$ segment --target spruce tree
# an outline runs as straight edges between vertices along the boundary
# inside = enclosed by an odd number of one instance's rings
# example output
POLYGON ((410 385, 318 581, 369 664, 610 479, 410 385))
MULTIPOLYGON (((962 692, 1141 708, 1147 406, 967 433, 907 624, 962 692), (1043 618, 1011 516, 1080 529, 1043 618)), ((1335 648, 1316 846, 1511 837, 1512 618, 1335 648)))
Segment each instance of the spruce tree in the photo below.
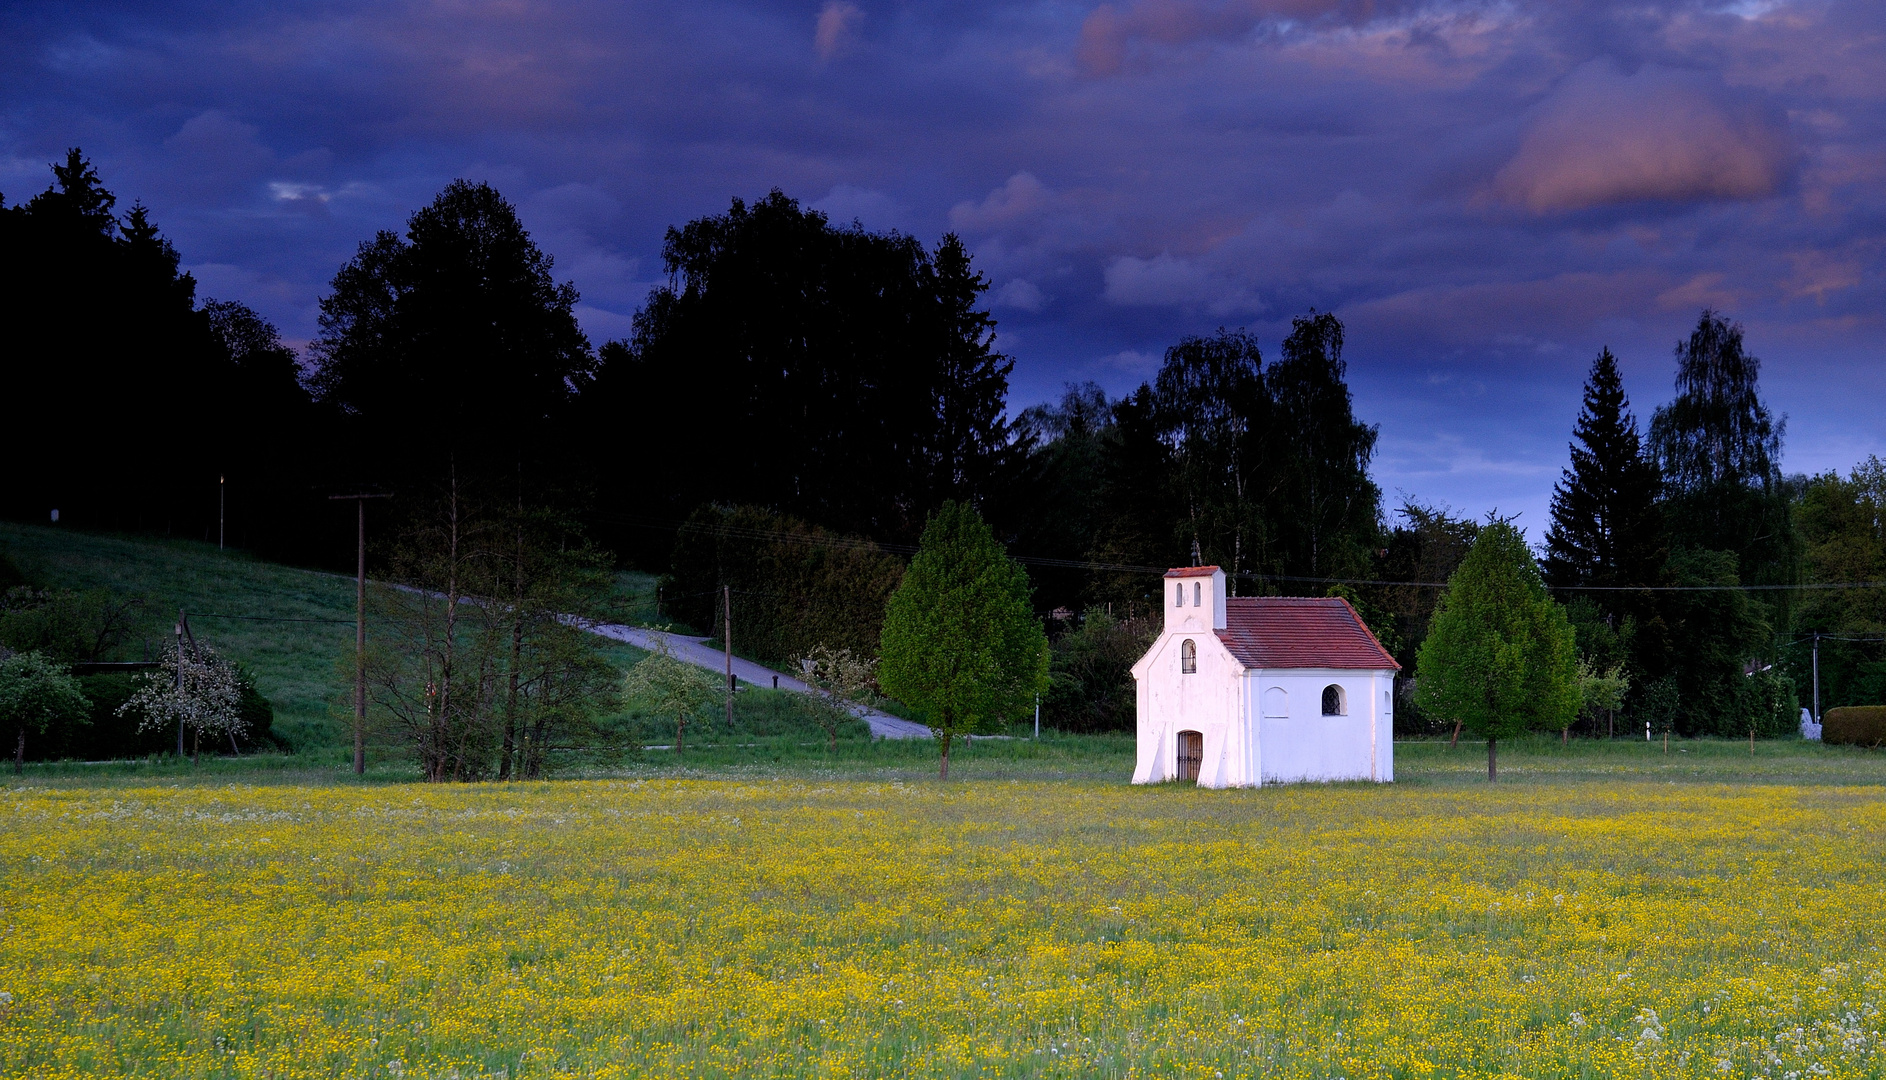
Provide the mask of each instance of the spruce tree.
POLYGON ((978 306, 989 282, 974 269, 968 252, 955 234, 946 234, 932 258, 939 330, 933 399, 935 427, 927 448, 933 499, 978 500, 990 492, 1009 440, 1010 429, 1004 418, 1010 373, 1015 361, 994 349, 995 320, 978 306))
MULTIPOLYGON (((1636 422, 1623 387, 1616 358, 1607 347, 1595 359, 1585 385, 1583 405, 1574 430, 1570 464, 1554 491, 1544 570, 1546 582, 1554 588, 1597 587, 1604 589, 1654 583, 1662 560, 1657 506, 1659 478, 1655 464, 1645 455, 1636 422)), ((1624 616, 1626 606, 1616 593, 1599 592, 1593 598, 1598 607, 1614 618, 1624 616)))

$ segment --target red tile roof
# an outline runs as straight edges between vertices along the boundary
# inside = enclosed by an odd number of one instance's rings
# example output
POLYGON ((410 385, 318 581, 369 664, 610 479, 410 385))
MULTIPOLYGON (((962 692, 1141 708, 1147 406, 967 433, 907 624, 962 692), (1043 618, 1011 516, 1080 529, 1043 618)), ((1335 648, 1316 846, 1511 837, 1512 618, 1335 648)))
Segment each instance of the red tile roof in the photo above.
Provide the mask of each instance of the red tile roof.
POLYGON ((1258 597, 1227 597, 1227 628, 1216 634, 1245 668, 1323 668, 1379 670, 1400 668, 1345 600, 1338 598, 1258 597))
POLYGON ((1163 575, 1167 578, 1210 577, 1221 569, 1215 565, 1175 568, 1170 569, 1163 575))

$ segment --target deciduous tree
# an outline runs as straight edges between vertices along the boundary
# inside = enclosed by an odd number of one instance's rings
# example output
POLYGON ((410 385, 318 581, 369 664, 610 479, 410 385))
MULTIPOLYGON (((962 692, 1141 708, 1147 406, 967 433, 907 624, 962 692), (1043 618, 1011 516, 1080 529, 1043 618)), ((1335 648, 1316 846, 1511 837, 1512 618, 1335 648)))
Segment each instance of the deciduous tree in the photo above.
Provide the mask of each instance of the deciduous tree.
POLYGON ((558 430, 577 392, 594 374, 595 359, 573 313, 579 295, 571 284, 554 279, 552 259, 538 248, 508 201, 488 184, 457 180, 409 218, 404 236, 385 230, 363 244, 336 276, 321 303, 320 333, 310 350, 315 365, 310 382, 324 403, 343 412, 365 441, 369 456, 356 464, 360 476, 393 483, 436 483, 450 461, 464 478, 512 474, 521 466, 543 465, 529 474, 541 502, 563 471, 546 467, 564 458, 568 432, 558 430))
POLYGON ((1049 653, 1046 637, 1032 610, 1027 576, 999 545, 989 527, 971 507, 951 501, 944 504, 926 525, 919 549, 887 609, 880 652, 879 682, 886 693, 917 710, 936 735, 941 754, 940 776, 946 778, 952 741, 959 735, 988 730, 1028 715, 1036 696, 1047 688, 1049 653))
POLYGON ((1779 465, 1786 418, 1776 419, 1761 398, 1759 384, 1760 361, 1745 350, 1742 327, 1707 309, 1688 338, 1677 345, 1676 399, 1656 410, 1650 429, 1650 446, 1658 462, 1666 492, 1668 526, 1675 546, 1733 552, 1741 582, 1754 584, 1791 584, 1799 557, 1779 465))
POLYGON ((54 728, 89 723, 90 703, 67 667, 38 652, 23 652, 0 656, 0 722, 16 731, 15 773, 22 773, 28 733, 43 734, 54 728))
POLYGON ((1435 612, 1432 627, 1420 650, 1417 697, 1423 711, 1455 722, 1487 740, 1489 781, 1497 780, 1497 741, 1530 730, 1561 730, 1580 706, 1574 633, 1562 608, 1551 599, 1522 535, 1509 522, 1494 520, 1481 529, 1435 612))
POLYGON ((630 669, 623 682, 622 691, 624 702, 630 706, 673 719, 675 726, 675 753, 680 754, 684 747, 685 731, 689 724, 708 717, 721 702, 726 690, 718 678, 706 670, 678 659, 662 642, 658 642, 656 649, 630 669))
POLYGON ((220 739, 227 738, 233 748, 245 732, 242 682, 235 666, 206 642, 167 646, 158 669, 147 672, 138 691, 119 710, 120 714, 139 716, 139 731, 164 730, 180 726, 191 735, 192 759, 196 759, 206 735, 213 748, 220 739))

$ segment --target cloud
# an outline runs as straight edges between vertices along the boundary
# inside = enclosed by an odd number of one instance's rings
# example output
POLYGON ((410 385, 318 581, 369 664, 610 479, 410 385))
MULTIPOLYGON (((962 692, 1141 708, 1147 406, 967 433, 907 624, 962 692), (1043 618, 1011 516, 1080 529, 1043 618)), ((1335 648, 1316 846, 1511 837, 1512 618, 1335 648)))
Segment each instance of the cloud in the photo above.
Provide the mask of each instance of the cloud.
MULTIPOLYGON (((348 0, 91 7, 0 3, 1 189, 15 202, 43 189, 66 146, 83 145, 123 204, 142 198, 214 295, 253 302, 294 339, 315 334, 318 296, 361 241, 401 223, 458 175, 496 181, 583 296, 583 323, 598 340, 621 333, 661 267, 665 230, 777 188, 833 216, 925 237, 958 230, 990 281, 1018 407, 1089 375, 1119 392, 1181 336, 1244 323, 1273 351, 1295 313, 1335 309, 1346 322, 1358 408, 1391 441, 1427 430, 1461 431, 1469 446, 1560 461, 1586 363, 1607 343, 1626 361, 1641 416, 1668 392, 1669 348, 1705 303, 1726 301, 1765 360, 1775 407, 1855 440, 1829 452, 1886 452, 1886 418, 1856 386, 1886 362, 1886 50, 1875 48, 1886 14, 1862 0, 1572 0, 1087 0, 1083 4, 661 3, 656 0, 387 4, 348 0), (1462 373, 1445 386, 1420 381, 1427 371, 1462 373), (1810 361, 1822 377, 1785 381, 1810 361)), ((1449 472, 1419 477, 1417 494, 1480 507, 1489 475, 1449 472)))
POLYGON ((1116 258, 1106 269, 1104 298, 1112 304, 1127 306, 1175 306, 1202 307, 1217 317, 1238 312, 1257 312, 1263 309, 1244 286, 1221 278, 1193 261, 1163 253, 1151 259, 1123 256, 1116 258))
POLYGON ((1246 37, 1263 25, 1350 27, 1400 17, 1420 5, 1394 0, 1131 0, 1123 5, 1104 3, 1089 15, 1082 24, 1076 56, 1085 72, 1095 75, 1112 75, 1121 71, 1134 45, 1180 46, 1209 41, 1233 41, 1246 37))
POLYGON ((1718 81, 1693 74, 1648 66, 1628 76, 1605 59, 1587 63, 1568 76, 1538 108, 1514 157, 1497 173, 1492 186, 1503 199, 1542 214, 1610 204, 1754 199, 1776 194, 1791 178, 1796 151, 1782 120, 1759 102, 1731 94, 1718 81))
POLYGON ((910 209, 894 197, 884 192, 842 184, 834 187, 822 198, 810 204, 811 208, 824 213, 835 225, 844 226, 856 222, 873 231, 884 231, 906 227, 911 216, 910 209))
POLYGON ((828 0, 817 16, 814 41, 816 53, 821 61, 829 61, 841 53, 852 42, 854 28, 864 17, 863 10, 847 0, 828 0))
POLYGON ((1037 314, 1046 306, 1048 299, 1039 287, 1025 279, 1017 278, 1009 281, 989 295, 994 306, 1011 308, 1037 314))
POLYGON ((979 203, 959 202, 950 209, 949 218, 952 227, 965 232, 985 233, 998 231, 1036 217, 1049 208, 1054 196, 1031 172, 1017 172, 979 203))

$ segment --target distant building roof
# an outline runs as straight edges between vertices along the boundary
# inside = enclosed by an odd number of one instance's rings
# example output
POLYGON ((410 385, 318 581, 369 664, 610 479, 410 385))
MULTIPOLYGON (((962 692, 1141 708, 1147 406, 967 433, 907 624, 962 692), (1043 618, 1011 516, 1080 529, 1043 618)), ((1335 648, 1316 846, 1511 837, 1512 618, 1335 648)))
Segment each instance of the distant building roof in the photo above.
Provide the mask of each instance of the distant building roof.
POLYGON ((1399 670, 1400 666, 1383 647, 1346 600, 1339 598, 1264 597, 1231 597, 1226 599, 1227 629, 1217 631, 1217 636, 1244 667, 1272 669, 1313 668, 1399 670))
POLYGON ((1209 577, 1218 572, 1221 568, 1214 565, 1200 566, 1169 569, 1164 576, 1168 578, 1209 577))

